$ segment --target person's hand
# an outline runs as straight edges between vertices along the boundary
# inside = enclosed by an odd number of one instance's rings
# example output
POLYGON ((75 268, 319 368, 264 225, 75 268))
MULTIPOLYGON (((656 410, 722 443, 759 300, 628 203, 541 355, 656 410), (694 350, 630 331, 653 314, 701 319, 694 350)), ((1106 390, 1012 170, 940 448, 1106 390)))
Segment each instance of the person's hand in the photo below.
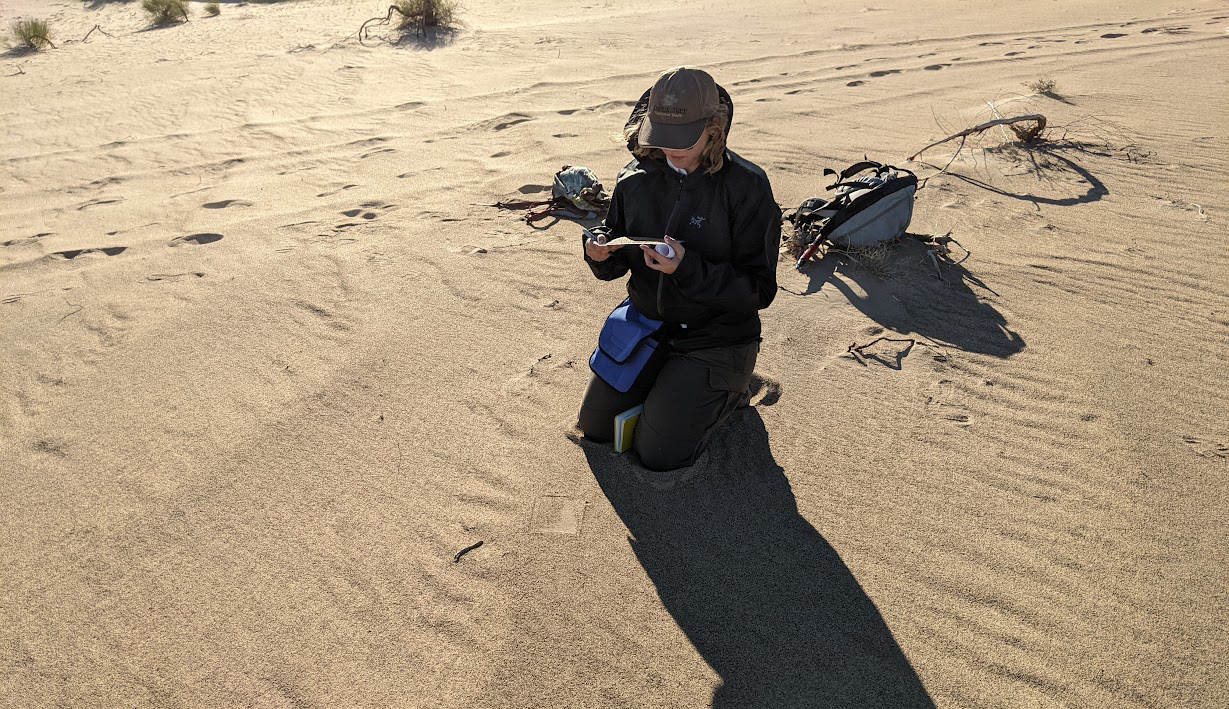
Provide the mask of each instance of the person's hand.
POLYGON ((607 245, 586 237, 584 243, 584 249, 587 256, 595 262, 600 262, 604 261, 616 250, 621 246, 607 245))
POLYGON ((667 235, 663 240, 674 250, 674 256, 669 258, 657 252, 653 246, 647 245, 639 246, 643 252, 646 265, 655 270, 668 274, 674 273, 685 254, 685 250, 680 242, 667 235))

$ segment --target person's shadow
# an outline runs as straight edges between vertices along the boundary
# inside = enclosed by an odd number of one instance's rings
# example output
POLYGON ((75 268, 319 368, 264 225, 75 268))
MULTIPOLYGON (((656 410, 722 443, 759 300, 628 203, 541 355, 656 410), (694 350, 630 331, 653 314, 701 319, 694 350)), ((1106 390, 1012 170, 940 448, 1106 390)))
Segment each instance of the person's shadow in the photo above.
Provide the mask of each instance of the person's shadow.
POLYGON ((833 548, 799 512, 783 469, 773 459, 762 420, 755 408, 745 408, 715 434, 692 480, 667 492, 658 492, 636 479, 633 458, 614 454, 607 445, 582 445, 597 482, 630 532, 629 542, 669 612, 722 682, 712 698, 713 708, 744 707, 852 709, 933 709, 933 702, 875 606, 833 548))

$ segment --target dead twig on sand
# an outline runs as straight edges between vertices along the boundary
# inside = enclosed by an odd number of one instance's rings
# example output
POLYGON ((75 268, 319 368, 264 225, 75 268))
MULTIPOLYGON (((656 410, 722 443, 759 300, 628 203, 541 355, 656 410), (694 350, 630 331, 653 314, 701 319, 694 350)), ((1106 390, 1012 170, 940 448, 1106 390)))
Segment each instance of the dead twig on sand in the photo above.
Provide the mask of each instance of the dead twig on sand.
POLYGON ((114 36, 108 33, 96 24, 93 28, 89 30, 81 40, 66 40, 62 43, 66 45, 74 43, 87 43, 90 36, 96 31, 110 38, 114 38, 114 36))
POLYGON ((5 77, 12 77, 20 75, 25 75, 24 70, 19 66, 16 73, 10 74, 5 75, 5 77))
POLYGON ((67 304, 76 308, 77 309, 68 313, 61 318, 56 324, 57 326, 69 317, 76 314, 78 312, 83 309, 83 305, 74 304, 64 299, 67 304))
POLYGON ((864 349, 880 342, 890 342, 907 343, 906 348, 902 351, 901 355, 907 354, 918 342, 912 338, 893 338, 885 336, 881 336, 863 345, 859 345, 855 342, 850 345, 847 349, 847 354, 852 356, 854 360, 865 367, 866 366, 864 349))
POLYGON ((940 266, 940 260, 952 266, 958 265, 970 257, 972 253, 952 236, 950 230, 944 235, 916 235, 917 239, 927 248, 927 253, 932 263, 936 269, 936 273, 939 280, 944 280, 940 266), (953 259, 951 246, 952 244, 964 251, 964 255, 957 260, 953 259))
POLYGON ((894 342, 907 344, 905 348, 898 354, 898 358, 903 359, 915 346, 920 345, 942 353, 934 355, 933 359, 937 362, 948 362, 950 358, 945 348, 933 342, 924 340, 920 342, 913 338, 895 338, 887 336, 882 336, 859 346, 855 341, 847 348, 847 352, 856 362, 866 367, 866 358, 872 358, 882 362, 876 355, 867 355, 862 351, 880 342, 894 342))
POLYGON ((482 546, 485 543, 481 540, 457 552, 454 557, 454 563, 459 563, 464 555, 482 546))
POLYGON ((110 38, 114 38, 114 36, 108 33, 101 29, 100 25, 96 25, 79 41, 82 43, 86 43, 90 36, 93 32, 97 31, 106 36, 110 38))
POLYGON ((961 142, 957 152, 963 147, 966 140, 970 135, 977 134, 996 126, 1007 125, 1020 141, 1029 142, 1036 139, 1045 129, 1047 122, 1046 116, 1039 114, 1029 114, 1007 118, 998 118, 964 130, 935 142, 924 147, 908 158, 908 161, 913 161, 928 149, 959 138, 961 142), (1033 123, 1032 127, 1022 128, 1016 125, 1025 122, 1033 123))
POLYGON ((388 9, 387 15, 383 18, 379 17, 372 18, 364 22, 358 32, 358 40, 361 45, 368 46, 363 42, 366 36, 366 31, 368 26, 373 23, 377 25, 386 25, 390 24, 393 13, 395 12, 402 15, 407 21, 411 19, 410 15, 405 14, 397 5, 391 5, 388 9))

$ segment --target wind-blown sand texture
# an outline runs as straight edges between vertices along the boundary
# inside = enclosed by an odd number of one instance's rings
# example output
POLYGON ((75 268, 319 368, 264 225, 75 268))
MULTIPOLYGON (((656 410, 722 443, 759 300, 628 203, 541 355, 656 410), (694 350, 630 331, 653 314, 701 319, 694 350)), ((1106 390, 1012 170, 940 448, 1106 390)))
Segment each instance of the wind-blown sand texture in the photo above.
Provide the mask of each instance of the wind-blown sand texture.
MULTIPOLYGON (((1227 707, 1227 564, 1229 213, 1229 8, 1222 2, 835 2, 548 2, 467 0, 459 32, 362 47, 351 35, 382 3, 321 0, 221 6, 221 16, 150 30, 138 3, 14 1, 0 7, 0 26, 22 16, 49 19, 59 49, 0 55, 0 343, 0 707, 1227 707), (798 275, 783 257, 778 298, 767 312, 755 403, 718 435, 691 483, 661 494, 637 480, 628 459, 570 436, 598 327, 624 286, 595 281, 580 259, 577 225, 548 219, 538 230, 484 203, 542 195, 562 164, 588 165, 610 186, 628 154, 612 137, 659 70, 682 63, 708 68, 736 101, 731 147, 766 169, 783 208, 824 190, 820 171, 868 156, 900 163, 922 145, 1001 113, 1044 112, 1068 142, 1028 152, 990 131, 919 193, 912 232, 953 235, 974 254, 939 280, 919 243, 896 245, 886 281, 835 254, 798 275), (846 349, 886 334, 918 344, 878 343, 857 360, 846 349), (1031 96, 1021 83, 1054 77, 1057 96, 1031 96)), ((949 144, 910 164, 924 178, 953 157, 949 144)))

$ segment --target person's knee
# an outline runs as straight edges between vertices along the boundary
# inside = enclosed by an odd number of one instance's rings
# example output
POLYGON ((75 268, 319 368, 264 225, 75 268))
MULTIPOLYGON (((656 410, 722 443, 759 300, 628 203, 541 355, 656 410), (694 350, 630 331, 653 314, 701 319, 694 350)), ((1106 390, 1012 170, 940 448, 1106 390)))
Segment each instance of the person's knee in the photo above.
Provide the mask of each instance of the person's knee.
POLYGON ((696 443, 655 435, 652 431, 637 431, 633 445, 642 466, 653 471, 667 471, 688 466, 694 461, 696 443))
POLYGON ((605 442, 613 440, 613 417, 606 412, 596 412, 582 408, 578 415, 577 426, 587 439, 598 442, 605 442))

